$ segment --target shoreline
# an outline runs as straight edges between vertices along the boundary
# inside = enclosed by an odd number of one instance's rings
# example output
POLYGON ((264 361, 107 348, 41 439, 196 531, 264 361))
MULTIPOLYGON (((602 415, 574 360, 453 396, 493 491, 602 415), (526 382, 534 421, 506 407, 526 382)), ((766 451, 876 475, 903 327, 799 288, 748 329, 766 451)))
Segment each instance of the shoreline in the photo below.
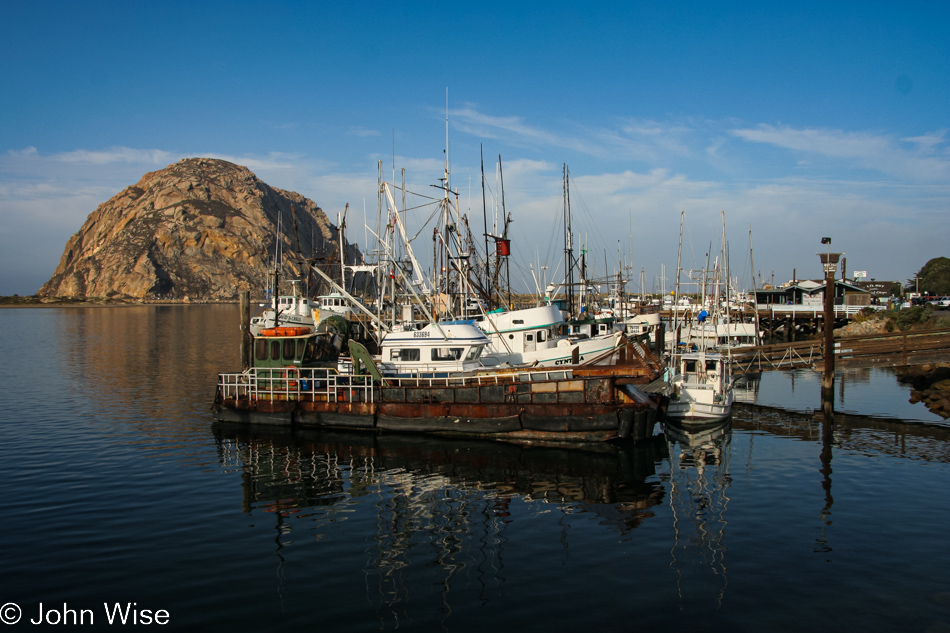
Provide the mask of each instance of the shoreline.
MULTIPOLYGON (((131 299, 101 299, 51 298, 35 296, 14 296, 0 296, 0 309, 7 308, 41 308, 74 307, 115 307, 153 305, 202 305, 225 304, 239 304, 238 299, 131 299)), ((250 302, 255 303, 254 298, 250 302)))

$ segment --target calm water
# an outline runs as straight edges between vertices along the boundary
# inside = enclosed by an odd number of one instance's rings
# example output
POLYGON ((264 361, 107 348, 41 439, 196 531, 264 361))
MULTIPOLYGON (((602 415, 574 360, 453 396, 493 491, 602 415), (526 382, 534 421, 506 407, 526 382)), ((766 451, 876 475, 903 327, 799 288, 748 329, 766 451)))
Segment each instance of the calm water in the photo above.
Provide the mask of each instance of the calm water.
MULTIPOLYGON (((694 624, 706 631, 950 631, 949 538, 950 432, 919 405, 908 405, 909 390, 884 371, 840 376, 838 411, 891 416, 892 421, 852 417, 836 425, 832 444, 825 445, 815 415, 742 405, 729 427, 691 436, 671 433, 639 447, 546 448, 392 435, 270 432, 213 425, 209 410, 217 371, 237 367, 237 306, 0 309, 0 343, 2 350, 0 497, 0 616, 11 617, 19 605, 23 619, 7 630, 127 628, 108 622, 103 603, 169 613, 163 630, 454 631, 526 630, 673 630, 694 624), (33 625, 42 602, 48 622, 83 617, 84 626, 33 625)), ((763 376, 756 395, 760 404, 812 411, 821 385, 813 375, 776 373, 763 376)))

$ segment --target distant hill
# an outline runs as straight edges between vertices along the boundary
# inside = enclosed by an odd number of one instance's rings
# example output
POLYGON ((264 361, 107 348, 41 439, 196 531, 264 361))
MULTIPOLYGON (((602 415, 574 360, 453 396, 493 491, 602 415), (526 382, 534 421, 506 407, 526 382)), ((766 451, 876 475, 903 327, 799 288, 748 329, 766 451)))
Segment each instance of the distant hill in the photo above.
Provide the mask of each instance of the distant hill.
MULTIPOLYGON (((278 224, 283 266, 282 279, 307 277, 305 258, 338 258, 338 231, 315 203, 301 195, 266 185, 245 167, 218 159, 190 158, 143 176, 140 181, 98 206, 75 235, 67 241, 60 263, 51 278, 37 293, 42 297, 165 299, 234 299, 243 288, 259 296, 265 287, 268 274, 272 273, 278 224)), ((347 257, 351 262, 360 257, 356 247, 347 245, 347 257)))

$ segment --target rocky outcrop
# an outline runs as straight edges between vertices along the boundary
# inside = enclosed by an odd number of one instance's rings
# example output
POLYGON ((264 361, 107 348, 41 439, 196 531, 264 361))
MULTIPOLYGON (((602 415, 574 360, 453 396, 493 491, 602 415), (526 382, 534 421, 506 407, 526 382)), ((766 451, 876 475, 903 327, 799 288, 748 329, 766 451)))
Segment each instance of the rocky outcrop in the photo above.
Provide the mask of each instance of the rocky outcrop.
POLYGON ((856 320, 843 327, 834 330, 834 337, 851 336, 857 336, 878 334, 887 332, 885 319, 875 318, 866 318, 862 320, 856 320))
MULTIPOLYGON (((306 258, 334 258, 338 250, 338 232, 318 206, 299 194, 267 186, 247 168, 218 159, 186 158, 161 170, 145 174, 140 181, 99 206, 68 241, 56 272, 37 294, 45 297, 167 299, 234 299, 243 288, 256 294, 265 287, 268 274, 272 274, 275 249, 281 251, 282 279, 307 277, 306 258)), ((347 245, 347 258, 351 261, 359 257, 358 249, 347 245)))
POLYGON ((914 403, 923 402, 929 410, 945 419, 950 418, 950 362, 943 362, 932 365, 924 365, 907 367, 899 369, 897 373, 899 381, 912 384, 913 389, 909 402, 914 403))

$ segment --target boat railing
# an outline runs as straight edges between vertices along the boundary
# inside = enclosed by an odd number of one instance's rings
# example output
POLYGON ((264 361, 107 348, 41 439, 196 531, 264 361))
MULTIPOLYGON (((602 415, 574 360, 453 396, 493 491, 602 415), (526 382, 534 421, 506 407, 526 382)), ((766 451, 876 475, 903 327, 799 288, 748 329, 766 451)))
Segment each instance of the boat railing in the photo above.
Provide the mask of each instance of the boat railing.
POLYGON ((393 377, 383 376, 387 386, 403 387, 408 386, 444 387, 455 386, 478 386, 496 384, 506 384, 518 382, 530 382, 573 379, 573 371, 569 369, 551 370, 513 371, 505 372, 452 374, 443 376, 399 376, 393 377))
MULTIPOLYGON (((370 375, 344 375, 333 369, 315 368, 278 367, 274 368, 252 368, 240 373, 223 373, 218 375, 218 391, 222 399, 279 400, 296 400, 320 402, 375 402, 374 386, 379 386, 370 375)), ((383 377, 385 386, 402 387, 439 387, 472 386, 566 380, 573 380, 573 369, 553 369, 549 370, 538 370, 446 375, 441 376, 383 377)))
POLYGON ((320 402, 361 402, 372 403, 375 399, 374 385, 372 375, 342 375, 334 369, 317 368, 278 367, 276 368, 252 368, 240 373, 224 373, 218 375, 218 391, 222 399, 281 400, 294 400, 320 402))

